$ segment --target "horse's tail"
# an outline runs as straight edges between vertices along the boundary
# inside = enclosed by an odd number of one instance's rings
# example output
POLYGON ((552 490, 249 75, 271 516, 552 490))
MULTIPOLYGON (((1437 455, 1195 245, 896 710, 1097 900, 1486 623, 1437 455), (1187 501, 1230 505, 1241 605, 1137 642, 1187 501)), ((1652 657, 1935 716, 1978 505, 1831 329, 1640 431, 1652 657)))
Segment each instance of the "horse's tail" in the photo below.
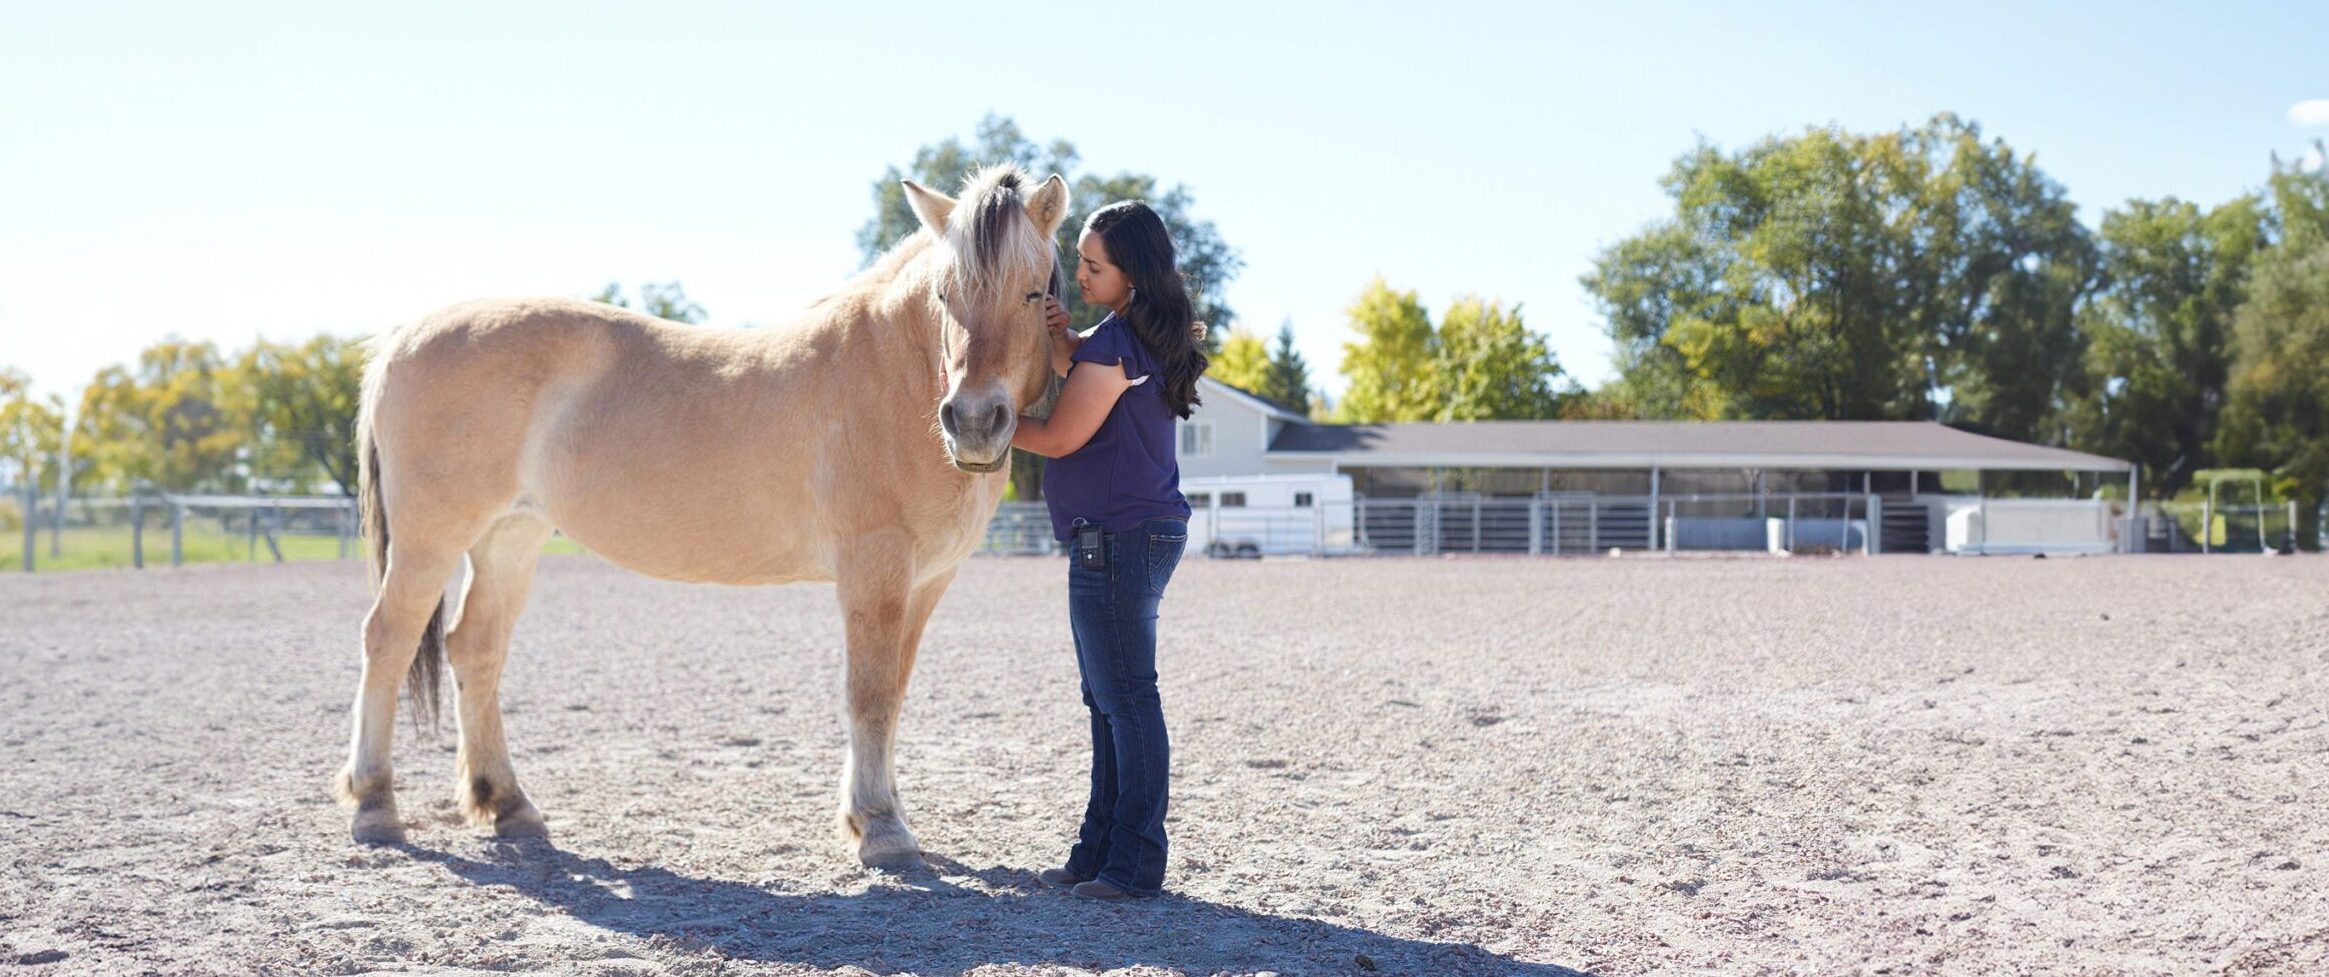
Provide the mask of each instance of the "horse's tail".
MULTIPOLYGON (((387 575, 389 528, 380 486, 380 459, 370 414, 377 385, 366 383, 358 425, 359 501, 374 592, 376 596, 387 575)), ((438 720, 438 704, 444 656, 444 602, 441 596, 421 636, 419 649, 408 671, 406 689, 416 722, 434 727, 438 720)))

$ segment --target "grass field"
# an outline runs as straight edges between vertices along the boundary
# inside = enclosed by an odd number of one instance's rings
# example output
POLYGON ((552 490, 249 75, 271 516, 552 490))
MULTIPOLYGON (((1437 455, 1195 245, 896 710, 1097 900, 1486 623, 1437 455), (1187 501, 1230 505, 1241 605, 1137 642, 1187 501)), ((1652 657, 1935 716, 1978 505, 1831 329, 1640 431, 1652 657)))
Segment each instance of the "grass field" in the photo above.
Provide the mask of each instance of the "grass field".
MULTIPOLYGON (((65 529, 58 541, 57 555, 51 556, 51 533, 44 531, 37 536, 33 569, 41 572, 133 567, 133 534, 128 526, 65 529)), ((184 528, 184 558, 187 563, 253 562, 254 550, 248 534, 222 531, 214 521, 188 521, 184 528)), ((326 561, 340 558, 341 542, 331 535, 285 534, 277 536, 284 562, 326 561)), ((149 527, 144 535, 144 555, 147 566, 170 566, 170 533, 166 527, 149 527)), ((22 570, 22 531, 8 534, 0 552, 0 573, 22 570)), ((571 554, 585 552, 579 544, 562 536, 545 543, 544 553, 571 554)), ((275 556, 262 538, 255 547, 256 562, 272 562, 275 556)), ((362 558, 362 540, 351 538, 346 551, 350 560, 362 558)))

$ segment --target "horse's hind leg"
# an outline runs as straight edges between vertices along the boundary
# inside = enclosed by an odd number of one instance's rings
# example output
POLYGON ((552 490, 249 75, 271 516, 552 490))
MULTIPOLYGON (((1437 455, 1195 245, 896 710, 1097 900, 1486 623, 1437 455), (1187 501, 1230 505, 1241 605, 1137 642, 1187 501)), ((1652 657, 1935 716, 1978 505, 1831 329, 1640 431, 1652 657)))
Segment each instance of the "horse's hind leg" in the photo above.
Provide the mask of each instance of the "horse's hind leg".
POLYGON ((357 807, 353 822, 354 839, 365 844, 402 842, 404 833, 392 793, 391 748, 398 690, 421 645, 423 633, 443 597, 443 586, 460 561, 459 546, 440 548, 425 547, 416 539, 399 537, 389 544, 387 566, 375 602, 363 625, 364 661, 354 715, 350 761, 339 775, 336 786, 340 799, 357 807))
POLYGON ((491 826, 501 836, 530 836, 546 834, 544 819, 518 786, 505 741, 497 689, 508 654, 511 632, 527 598, 541 547, 553 530, 547 523, 528 515, 504 515, 469 551, 470 569, 458 622, 447 638, 447 657, 456 681, 460 743, 456 766, 456 795, 467 818, 478 826, 491 826))

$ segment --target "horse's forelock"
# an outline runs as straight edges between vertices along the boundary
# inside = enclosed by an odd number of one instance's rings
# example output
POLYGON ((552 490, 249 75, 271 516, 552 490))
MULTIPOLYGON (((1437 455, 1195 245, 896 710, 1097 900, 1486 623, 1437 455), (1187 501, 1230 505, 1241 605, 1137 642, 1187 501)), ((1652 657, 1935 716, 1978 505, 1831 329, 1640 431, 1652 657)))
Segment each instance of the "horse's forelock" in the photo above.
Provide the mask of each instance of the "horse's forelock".
POLYGON ((1014 166, 1008 164, 984 169, 967 181, 949 234, 960 266, 959 270, 973 290, 991 289, 1032 275, 1039 277, 1049 274, 1049 250, 1035 232, 1021 196, 1027 178, 1014 166))

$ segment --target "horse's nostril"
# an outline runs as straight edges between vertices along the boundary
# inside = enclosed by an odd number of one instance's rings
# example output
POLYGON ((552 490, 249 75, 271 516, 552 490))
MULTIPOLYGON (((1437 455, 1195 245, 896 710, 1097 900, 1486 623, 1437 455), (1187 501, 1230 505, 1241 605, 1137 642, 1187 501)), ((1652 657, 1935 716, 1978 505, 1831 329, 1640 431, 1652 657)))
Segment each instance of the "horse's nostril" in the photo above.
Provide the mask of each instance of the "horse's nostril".
POLYGON ((989 430, 998 431, 1004 430, 1012 421, 1011 411, 1008 405, 1000 405, 995 409, 994 426, 989 430))
POLYGON ((949 402, 941 405, 939 412, 939 417, 942 428, 949 436, 958 436, 958 429, 953 404, 949 402))

